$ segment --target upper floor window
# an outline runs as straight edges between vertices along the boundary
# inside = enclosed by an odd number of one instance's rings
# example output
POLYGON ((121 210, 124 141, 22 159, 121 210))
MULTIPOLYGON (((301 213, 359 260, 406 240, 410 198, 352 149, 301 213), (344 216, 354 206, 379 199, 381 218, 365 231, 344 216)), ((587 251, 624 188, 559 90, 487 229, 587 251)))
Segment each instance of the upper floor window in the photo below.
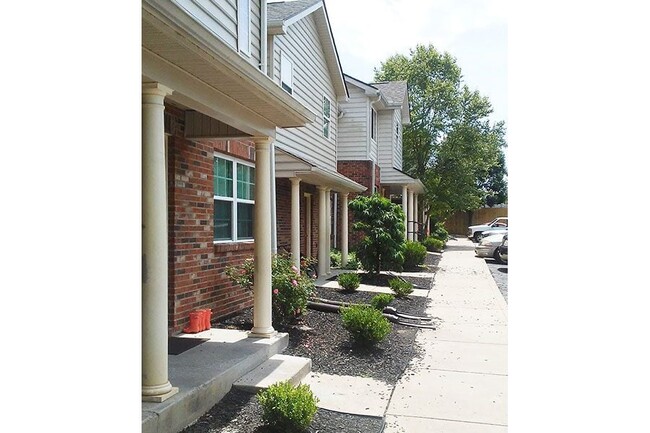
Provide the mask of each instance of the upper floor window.
POLYGON ((238 0, 237 17, 238 45, 239 51, 246 54, 250 54, 250 0, 238 0))
POLYGON ((213 170, 214 174, 214 241, 237 241, 253 239, 253 218, 254 198, 255 168, 251 165, 239 161, 215 157, 213 170))
POLYGON ((322 111, 323 117, 323 136, 327 138, 331 137, 330 136, 331 110, 331 103, 330 99, 323 95, 323 107, 322 111))
POLYGON ((375 109, 371 107, 371 138, 375 141, 377 141, 377 113, 375 109))
POLYGON ((396 143, 399 143, 400 133, 400 124, 398 123, 396 123, 395 133, 396 135, 396 143))
POLYGON ((280 61, 281 63, 280 67, 281 79, 281 87, 286 91, 291 94, 293 86, 292 81, 293 70, 293 65, 292 61, 288 59, 284 52, 281 52, 281 57, 280 61))

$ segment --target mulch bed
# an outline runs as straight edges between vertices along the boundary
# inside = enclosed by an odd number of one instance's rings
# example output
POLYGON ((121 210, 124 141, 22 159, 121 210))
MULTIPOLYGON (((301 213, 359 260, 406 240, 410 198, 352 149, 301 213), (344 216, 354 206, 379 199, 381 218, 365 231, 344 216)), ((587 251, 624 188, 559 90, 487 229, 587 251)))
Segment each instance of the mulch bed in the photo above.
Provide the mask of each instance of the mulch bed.
MULTIPOLYGON (((282 354, 312 358, 312 372, 342 375, 369 377, 395 385, 409 363, 421 350, 413 343, 418 329, 393 323, 393 329, 386 340, 371 348, 359 348, 352 343, 337 314, 310 310, 292 325, 278 330, 289 334, 289 345, 282 354)), ((181 433, 266 433, 270 431, 261 422, 261 408, 252 394, 233 389, 217 404, 194 424, 181 433)), ((351 432, 380 433, 384 426, 384 419, 340 413, 319 408, 308 432, 331 433, 351 432)), ((332 300, 367 304, 376 293, 368 292, 347 292, 318 286, 315 290, 315 296, 332 300)), ((390 305, 401 313, 424 316, 428 302, 428 298, 412 296, 406 299, 395 299, 390 305)), ((249 330, 252 326, 252 308, 223 321, 215 327, 249 330)), ((439 256, 428 255, 425 264, 434 272, 439 256)), ((430 288, 432 281, 419 279, 416 283, 430 288)), ((420 332, 436 332, 426 329, 420 332)), ((405 278, 415 284, 413 279, 405 278)))

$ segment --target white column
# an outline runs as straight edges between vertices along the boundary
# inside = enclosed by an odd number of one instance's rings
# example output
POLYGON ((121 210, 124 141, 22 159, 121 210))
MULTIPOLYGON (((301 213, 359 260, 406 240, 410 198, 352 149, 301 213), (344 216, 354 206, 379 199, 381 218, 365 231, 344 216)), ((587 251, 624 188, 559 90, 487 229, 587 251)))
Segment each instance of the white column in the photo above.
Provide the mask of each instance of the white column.
POLYGON ((177 393, 179 388, 173 388, 168 379, 168 256, 167 195, 164 126, 164 98, 173 91, 158 83, 142 83, 142 90, 142 400, 160 402, 177 393))
POLYGON ((326 195, 327 201, 327 238, 326 236, 327 246, 326 258, 327 268, 327 274, 331 274, 331 259, 330 255, 331 247, 331 234, 332 228, 331 195, 331 189, 327 189, 326 195))
POLYGON ((341 267, 343 267, 347 264, 348 260, 348 199, 349 193, 342 193, 341 212, 341 267))
POLYGON ((414 236, 413 235, 413 218, 414 220, 413 211, 413 191, 409 189, 408 194, 408 232, 409 232, 408 236, 408 240, 413 241, 414 236))
POLYGON ((271 142, 270 150, 269 154, 270 158, 270 175, 271 197, 271 215, 272 243, 272 253, 275 254, 278 252, 277 237, 277 229, 276 190, 275 167, 275 143, 271 142))
POLYGON ((272 230, 269 221, 271 217, 270 152, 272 138, 267 137, 254 138, 255 146, 255 170, 256 174, 255 191, 254 222, 254 284, 253 327, 249 334, 250 337, 273 337, 276 333, 272 325, 272 290, 271 286, 272 230))
POLYGON ((291 251, 293 264, 300 270, 300 178, 290 178, 291 184, 291 251))
POLYGON ((327 188, 319 186, 317 188, 319 192, 319 204, 318 239, 318 277, 327 275, 327 258, 329 255, 327 251, 327 209, 327 188))
POLYGON ((419 194, 415 194, 414 196, 415 200, 414 205, 414 231, 415 231, 414 235, 414 239, 415 241, 419 241, 419 237, 418 233, 419 231, 419 224, 416 224, 420 222, 418 207, 419 194))
POLYGON ((407 186, 403 184, 402 189, 402 207, 404 214, 405 235, 405 239, 409 238, 408 237, 408 205, 407 207, 408 199, 408 193, 407 186))

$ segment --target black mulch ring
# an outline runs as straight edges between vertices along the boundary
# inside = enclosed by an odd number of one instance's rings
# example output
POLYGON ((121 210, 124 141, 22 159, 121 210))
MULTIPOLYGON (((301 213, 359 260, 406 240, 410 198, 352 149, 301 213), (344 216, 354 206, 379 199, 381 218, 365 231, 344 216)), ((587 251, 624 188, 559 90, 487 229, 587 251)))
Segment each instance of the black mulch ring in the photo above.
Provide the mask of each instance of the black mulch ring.
POLYGON ((168 353, 171 355, 178 355, 209 340, 210 339, 204 338, 190 338, 174 337, 172 336, 168 338, 168 353))

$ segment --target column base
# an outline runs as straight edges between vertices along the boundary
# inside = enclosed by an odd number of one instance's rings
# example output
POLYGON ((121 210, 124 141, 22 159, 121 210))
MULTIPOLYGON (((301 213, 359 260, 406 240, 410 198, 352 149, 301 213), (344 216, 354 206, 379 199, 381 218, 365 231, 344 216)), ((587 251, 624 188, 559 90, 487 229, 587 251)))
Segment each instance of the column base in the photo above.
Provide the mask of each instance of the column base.
POLYGON ((258 329, 254 328, 250 330, 247 334, 248 338, 271 338, 276 337, 279 333, 271 327, 270 328, 266 328, 258 329))
POLYGON ((160 395, 142 395, 142 401, 145 402, 150 402, 159 403, 164 401, 171 397, 179 392, 179 388, 177 387, 172 387, 171 390, 164 394, 160 395))

